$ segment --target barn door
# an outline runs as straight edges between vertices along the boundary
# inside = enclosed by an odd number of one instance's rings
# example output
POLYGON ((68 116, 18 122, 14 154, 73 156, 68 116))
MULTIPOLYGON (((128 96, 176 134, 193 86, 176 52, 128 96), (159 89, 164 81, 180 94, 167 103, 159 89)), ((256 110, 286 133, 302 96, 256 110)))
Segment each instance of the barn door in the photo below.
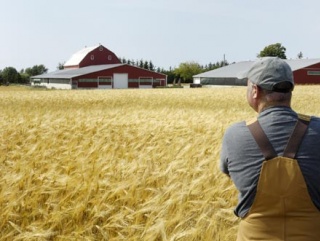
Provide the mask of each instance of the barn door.
POLYGON ((124 89, 128 88, 128 75, 127 73, 121 74, 116 74, 115 72, 114 77, 114 83, 113 88, 118 89, 124 89))

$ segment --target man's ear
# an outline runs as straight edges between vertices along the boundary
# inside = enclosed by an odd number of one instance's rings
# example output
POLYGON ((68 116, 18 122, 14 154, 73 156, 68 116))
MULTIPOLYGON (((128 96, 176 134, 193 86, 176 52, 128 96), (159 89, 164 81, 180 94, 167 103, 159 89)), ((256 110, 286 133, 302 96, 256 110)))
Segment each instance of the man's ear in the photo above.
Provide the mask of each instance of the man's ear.
POLYGON ((253 85, 252 88, 251 95, 252 93, 252 98, 257 99, 260 95, 261 94, 260 91, 259 87, 257 85, 253 85))

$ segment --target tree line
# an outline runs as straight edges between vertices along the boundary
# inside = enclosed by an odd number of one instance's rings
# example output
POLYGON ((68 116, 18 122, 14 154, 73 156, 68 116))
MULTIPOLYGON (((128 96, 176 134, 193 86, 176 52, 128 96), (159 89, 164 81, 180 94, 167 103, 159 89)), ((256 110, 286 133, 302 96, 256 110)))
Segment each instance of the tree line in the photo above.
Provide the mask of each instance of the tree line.
POLYGON ((19 84, 29 84, 30 82, 30 77, 42 74, 47 73, 48 69, 43 65, 42 64, 40 65, 35 65, 32 67, 20 70, 20 72, 19 72, 13 67, 7 67, 2 70, 0 70, 0 85, 19 84))
MULTIPOLYGON (((157 67, 157 69, 151 60, 147 61, 143 60, 135 61, 124 58, 119 59, 123 63, 131 65, 155 72, 162 73, 167 75, 167 83, 192 83, 193 79, 192 76, 197 74, 218 68, 229 64, 227 61, 219 61, 215 63, 210 63, 203 66, 195 62, 188 62, 182 63, 176 68, 170 67, 167 71, 163 68, 157 67)), ((7 67, 0 71, 0 85, 19 84, 30 84, 30 77, 47 73, 48 69, 42 64, 29 67, 30 68, 23 69, 19 72, 13 67, 7 67)), ((57 69, 63 69, 63 64, 59 63, 57 69)))
MULTIPOLYGON (((193 83, 193 76, 198 74, 219 68, 225 66, 229 64, 227 60, 218 61, 214 63, 209 63, 205 65, 201 65, 198 63, 193 61, 181 63, 178 67, 166 69, 155 66, 151 60, 147 61, 142 59, 138 60, 127 59, 125 58, 120 58, 121 63, 132 65, 141 68, 160 73, 167 74, 167 84, 186 83, 193 83)), ((13 83, 27 84, 30 83, 30 77, 42 74, 47 73, 48 69, 42 64, 28 68, 24 69, 19 72, 13 67, 7 67, 0 71, 0 85, 7 85, 13 83)), ((287 49, 280 43, 276 43, 267 46, 261 50, 257 57, 276 56, 283 59, 287 58, 285 53, 287 49)), ((297 56, 299 59, 303 58, 302 52, 299 52, 297 56)), ((57 69, 63 69, 63 64, 59 63, 57 69)))
POLYGON ((208 71, 225 66, 229 64, 226 60, 222 61, 218 61, 214 63, 209 63, 205 65, 200 65, 199 63, 191 61, 192 62, 187 62, 181 63, 178 67, 174 68, 171 67, 167 70, 163 68, 156 67, 151 60, 147 61, 142 59, 136 61, 124 58, 120 58, 121 63, 132 65, 138 67, 152 71, 153 71, 167 75, 167 83, 171 84, 172 83, 193 83, 193 76, 200 73, 208 71))

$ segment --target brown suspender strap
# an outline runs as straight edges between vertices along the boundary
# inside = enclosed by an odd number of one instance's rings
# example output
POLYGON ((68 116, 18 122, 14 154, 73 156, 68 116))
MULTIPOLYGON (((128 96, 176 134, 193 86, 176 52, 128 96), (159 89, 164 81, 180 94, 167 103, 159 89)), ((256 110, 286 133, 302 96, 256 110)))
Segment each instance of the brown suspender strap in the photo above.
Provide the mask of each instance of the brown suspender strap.
MULTIPOLYGON (((289 158, 294 159, 308 126, 311 116, 300 115, 288 142, 284 152, 283 156, 289 158)), ((258 121, 257 120, 248 124, 247 125, 254 138, 266 160, 271 159, 278 156, 269 140, 258 121)))
POLYGON ((308 127, 310 120, 302 119, 299 118, 296 124, 283 154, 284 157, 286 157, 294 159, 304 135, 308 127))
POLYGON ((247 126, 252 134, 254 138, 266 160, 272 159, 273 158, 277 156, 277 154, 274 149, 269 140, 258 121, 257 119, 256 121, 248 125, 247 126))

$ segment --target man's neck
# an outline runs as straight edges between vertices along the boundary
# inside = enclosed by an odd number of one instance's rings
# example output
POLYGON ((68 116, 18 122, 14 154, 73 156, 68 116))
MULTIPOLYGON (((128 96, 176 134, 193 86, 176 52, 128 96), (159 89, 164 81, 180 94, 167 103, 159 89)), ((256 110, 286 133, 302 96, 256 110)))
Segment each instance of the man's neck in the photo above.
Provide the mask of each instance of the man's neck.
POLYGON ((263 104, 262 106, 262 104, 258 106, 257 112, 260 113, 265 110, 273 107, 286 107, 291 108, 291 105, 289 104, 279 103, 277 104, 273 104, 267 105, 263 104))

